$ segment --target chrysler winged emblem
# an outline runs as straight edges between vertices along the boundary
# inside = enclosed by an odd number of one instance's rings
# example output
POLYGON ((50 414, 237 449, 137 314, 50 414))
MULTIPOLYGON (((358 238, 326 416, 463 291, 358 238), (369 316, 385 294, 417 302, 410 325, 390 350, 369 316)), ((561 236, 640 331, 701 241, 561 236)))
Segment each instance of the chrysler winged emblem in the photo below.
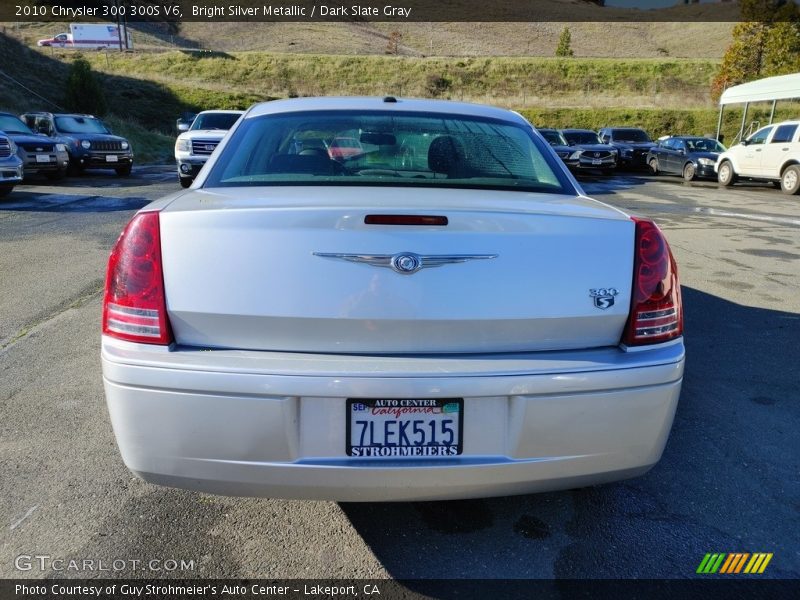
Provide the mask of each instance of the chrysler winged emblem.
POLYGON ((496 258, 498 254, 465 254, 443 255, 421 255, 410 252, 403 252, 392 255, 378 254, 354 254, 313 252, 315 256, 371 265, 372 266, 389 268, 400 274, 409 275, 425 268, 439 267, 446 264, 461 263, 473 260, 483 260, 496 258))

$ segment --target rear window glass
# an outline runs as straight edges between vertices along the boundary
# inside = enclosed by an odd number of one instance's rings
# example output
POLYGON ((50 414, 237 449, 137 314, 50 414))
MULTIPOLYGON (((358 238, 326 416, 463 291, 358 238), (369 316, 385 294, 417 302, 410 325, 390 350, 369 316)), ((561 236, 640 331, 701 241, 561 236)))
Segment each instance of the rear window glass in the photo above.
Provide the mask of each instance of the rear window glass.
POLYGON ((425 113, 326 111, 273 114, 248 118, 237 128, 212 169, 204 187, 219 187, 282 185, 371 185, 484 188, 567 193, 575 193, 563 172, 545 150, 543 142, 534 136, 531 128, 499 120, 425 113))

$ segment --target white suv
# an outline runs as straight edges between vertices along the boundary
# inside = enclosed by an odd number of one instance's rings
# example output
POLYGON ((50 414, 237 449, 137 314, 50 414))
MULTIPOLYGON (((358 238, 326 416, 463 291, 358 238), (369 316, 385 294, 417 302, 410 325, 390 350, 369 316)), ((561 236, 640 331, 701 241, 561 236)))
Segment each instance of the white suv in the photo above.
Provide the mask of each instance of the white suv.
POLYGON ((199 113, 194 120, 189 130, 178 136, 175 146, 175 156, 181 187, 188 188, 202 167, 220 142, 237 121, 244 111, 232 110, 210 110, 199 113))
POLYGON ((715 166, 719 183, 725 186, 730 186, 739 178, 746 178, 771 181, 786 194, 797 194, 800 190, 800 121, 785 121, 761 128, 739 144, 735 145, 719 156, 715 166))

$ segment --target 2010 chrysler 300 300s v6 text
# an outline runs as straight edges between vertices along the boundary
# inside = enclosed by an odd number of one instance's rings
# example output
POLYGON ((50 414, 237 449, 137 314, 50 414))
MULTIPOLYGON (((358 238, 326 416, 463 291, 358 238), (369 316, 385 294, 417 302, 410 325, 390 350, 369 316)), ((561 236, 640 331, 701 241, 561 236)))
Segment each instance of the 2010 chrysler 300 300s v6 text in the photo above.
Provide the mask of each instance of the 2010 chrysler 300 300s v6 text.
POLYGON ((111 420, 125 464, 143 479, 159 484, 219 494, 355 501, 426 500, 506 495, 585 486, 643 474, 661 458, 679 398, 684 362, 681 298, 675 262, 658 227, 587 197, 546 142, 521 115, 481 105, 388 98, 295 99, 256 105, 240 118, 191 188, 159 200, 135 214, 116 243, 109 260, 103 309, 102 369, 111 420), (331 140, 358 139, 358 152, 330 154, 331 140))

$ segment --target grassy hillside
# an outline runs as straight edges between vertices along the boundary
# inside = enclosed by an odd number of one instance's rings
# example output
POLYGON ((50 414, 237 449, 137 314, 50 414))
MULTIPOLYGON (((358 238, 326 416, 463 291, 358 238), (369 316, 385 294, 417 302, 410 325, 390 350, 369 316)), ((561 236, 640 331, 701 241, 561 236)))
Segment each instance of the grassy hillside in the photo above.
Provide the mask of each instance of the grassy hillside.
MULTIPOLYGON (((357 40, 375 39, 363 47, 374 53, 363 55, 211 50, 179 50, 133 53, 89 52, 82 55, 92 63, 107 94, 112 127, 133 139, 140 157, 146 160, 170 159, 175 117, 185 109, 244 108, 259 100, 299 95, 385 95, 446 98, 495 104, 518 110, 539 126, 574 126, 594 129, 610 124, 643 126, 656 136, 671 132, 704 133, 716 130, 716 111, 708 97, 710 82, 719 65, 716 58, 681 59, 663 56, 656 58, 557 58, 521 56, 411 56, 423 46, 424 36, 459 31, 463 41, 472 33, 474 48, 484 49, 506 37, 520 41, 526 33, 560 32, 561 25, 545 24, 411 24, 403 34, 403 56, 382 55, 388 24, 341 23, 328 30, 314 29, 327 24, 230 24, 185 23, 175 32, 153 25, 145 37, 152 45, 176 43, 207 47, 215 41, 208 38, 211 26, 220 40, 263 40, 270 37, 242 30, 247 27, 277 33, 279 25, 311 28, 294 32, 305 40, 319 40, 325 31, 332 32, 334 44, 345 51, 355 49, 357 40), (343 40, 354 31, 358 32, 348 45, 343 40), (240 28, 222 35, 228 25, 240 28)), ((18 112, 29 110, 58 110, 70 64, 79 54, 58 49, 31 49, 17 39, 0 33, 0 55, 16 58, 0 65, 0 108, 18 112)), ((655 27, 674 43, 693 35, 692 24, 620 24, 625 47, 655 27), (670 28, 683 27, 683 38, 670 28)), ((693 47, 706 47, 711 31, 729 31, 729 24, 713 30, 700 23, 693 47)), ((599 38, 610 38, 606 23, 575 24, 599 38)), ((724 131, 730 138, 738 128, 740 113, 727 113, 724 131)), ((40 29, 15 25, 14 36, 42 37, 40 29)), ((798 106, 785 105, 778 117, 796 116, 798 106)), ((573 46, 581 45, 573 31, 573 46)), ((540 43, 534 35, 529 47, 540 43)), ((291 37, 280 42, 291 45, 291 37)), ((659 42, 649 39, 648 47, 659 42)))
POLYGON ((643 108, 663 106, 708 107, 708 88, 718 65, 716 61, 705 59, 571 59, 504 57, 465 58, 417 58, 394 56, 340 56, 273 54, 260 52, 212 53, 183 51, 177 52, 126 54, 87 54, 95 69, 110 75, 124 75, 157 83, 170 89, 182 102, 207 106, 241 106, 256 98, 317 95, 373 95, 394 94, 402 96, 447 98, 490 103, 513 108, 612 106, 643 108))
MULTIPOLYGON (((215 23, 193 22, 181 24, 181 35, 204 48, 226 51, 259 50, 263 51, 322 54, 385 54, 389 33, 396 31, 402 35, 399 53, 412 56, 553 56, 564 23, 349 23, 215 23)), ((732 23, 687 22, 679 23, 630 23, 568 23, 572 36, 572 46, 577 57, 608 57, 631 58, 661 57, 720 58, 730 40, 732 23)))
MULTIPOLYGON (((385 55, 390 32, 401 33, 399 53, 408 56, 553 56, 564 22, 490 23, 377 23, 361 22, 339 23, 313 23, 188 22, 179 25, 131 23, 135 48, 139 50, 198 48, 229 52, 252 51, 350 55, 385 55)), ((572 46, 577 57, 650 58, 667 57, 696 58, 721 58, 730 40, 733 23, 704 22, 702 18, 678 23, 614 22, 588 22, 568 23, 572 36, 572 46)), ((37 40, 65 30, 64 23, 0 23, 0 29, 34 46, 37 40)))
MULTIPOLYGON (((170 160, 172 156, 174 120, 180 112, 200 106, 230 103, 251 104, 254 98, 221 92, 189 90, 191 99, 183 98, 175 94, 181 90, 181 86, 170 87, 139 79, 132 79, 120 74, 98 74, 110 106, 108 123, 114 131, 129 138, 133 144, 139 161, 148 162, 170 160)), ((0 34, 0 56, 14 56, 14 60, 0 63, 0 109, 17 114, 28 111, 63 111, 64 91, 69 70, 69 62, 26 47, 10 37, 0 34)), ((78 57, 77 53, 68 55, 70 60, 78 57)))

